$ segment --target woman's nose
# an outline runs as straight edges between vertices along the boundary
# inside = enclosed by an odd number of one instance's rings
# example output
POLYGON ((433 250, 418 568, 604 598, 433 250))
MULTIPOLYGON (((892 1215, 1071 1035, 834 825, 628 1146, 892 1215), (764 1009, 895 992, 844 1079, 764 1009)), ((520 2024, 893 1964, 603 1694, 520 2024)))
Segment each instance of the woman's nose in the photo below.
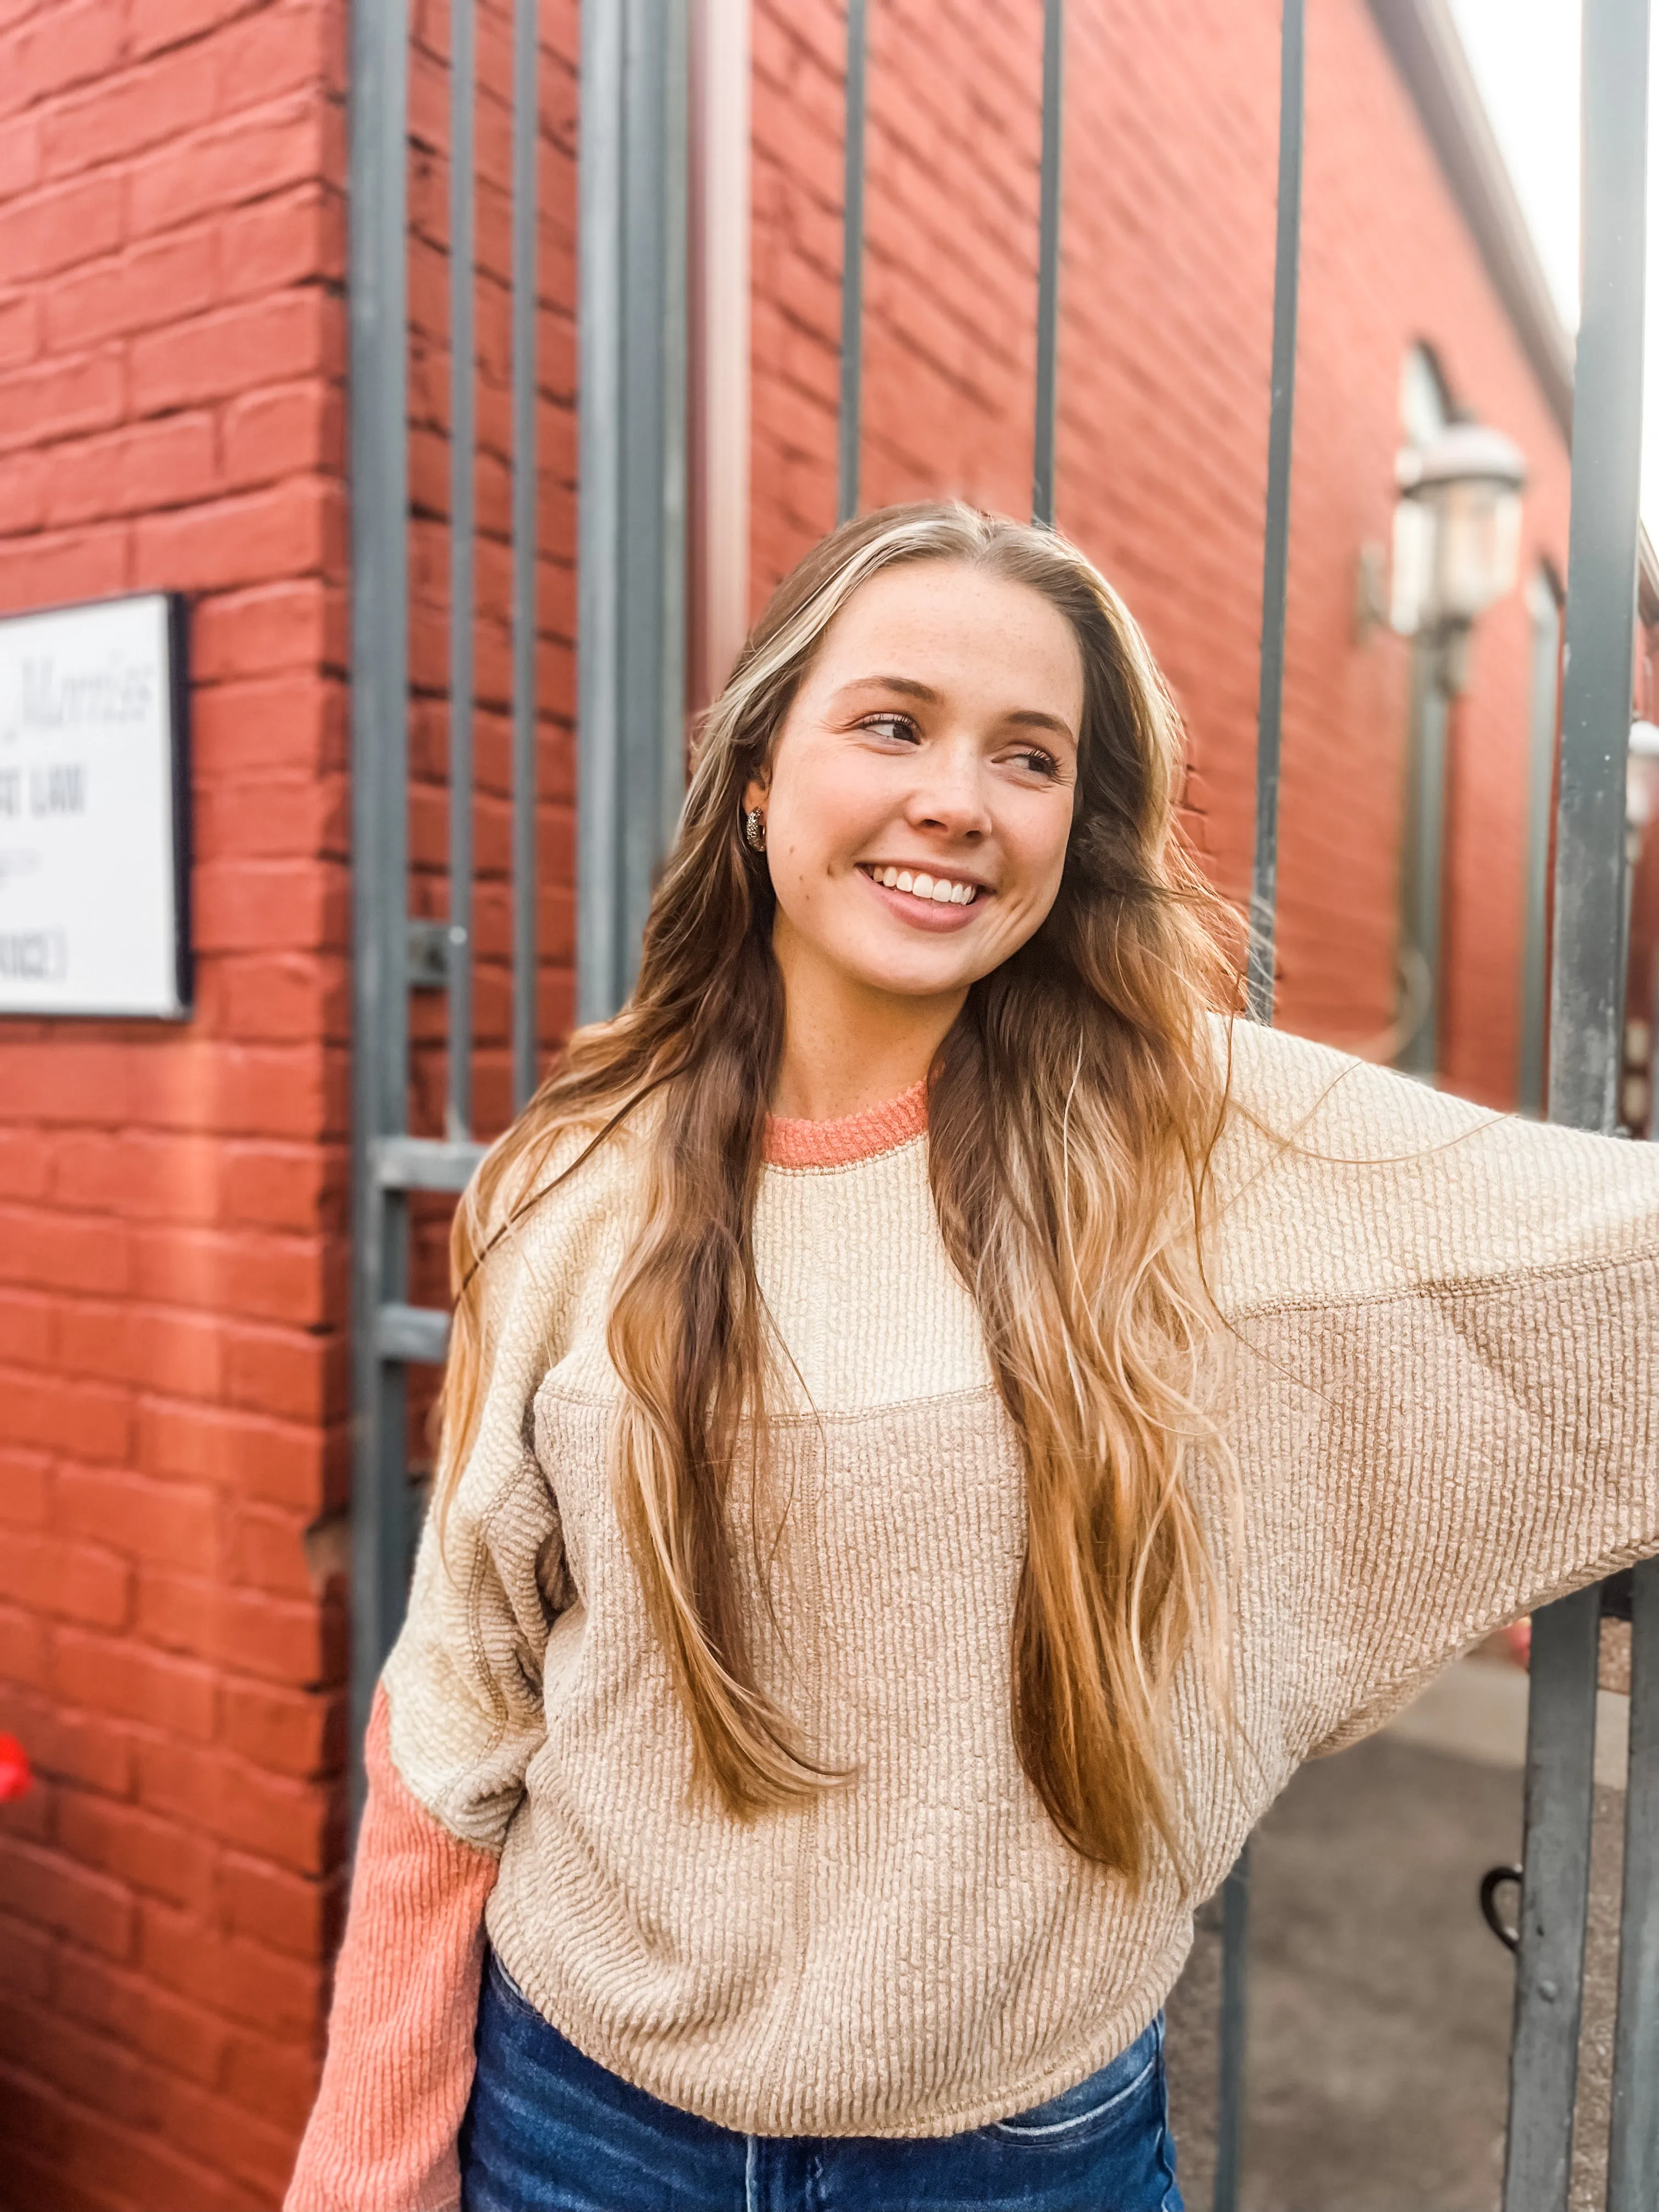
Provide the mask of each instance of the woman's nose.
POLYGON ((913 824, 960 836, 983 836, 990 826, 983 775, 977 757, 942 753, 924 759, 911 794, 908 812, 913 824))

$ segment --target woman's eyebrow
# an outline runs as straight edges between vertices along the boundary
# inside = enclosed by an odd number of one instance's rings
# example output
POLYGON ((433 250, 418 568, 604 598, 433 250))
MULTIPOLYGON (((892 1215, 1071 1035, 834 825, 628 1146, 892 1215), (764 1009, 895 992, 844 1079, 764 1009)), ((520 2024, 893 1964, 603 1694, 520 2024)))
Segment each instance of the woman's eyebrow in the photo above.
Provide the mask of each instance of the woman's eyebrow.
MULTIPOLYGON (((933 688, 918 679, 896 675, 879 674, 852 679, 836 696, 839 699, 848 693, 866 690, 882 690, 915 699, 921 703, 939 705, 942 696, 933 688)), ((1018 726, 1045 729, 1075 744, 1077 736, 1064 719, 1036 708, 1012 709, 1000 718, 1005 723, 1018 726)))
POLYGON ((848 692, 867 689, 895 692, 927 704, 939 704, 940 695, 931 687, 916 679, 896 675, 876 674, 854 679, 842 688, 839 696, 848 692))

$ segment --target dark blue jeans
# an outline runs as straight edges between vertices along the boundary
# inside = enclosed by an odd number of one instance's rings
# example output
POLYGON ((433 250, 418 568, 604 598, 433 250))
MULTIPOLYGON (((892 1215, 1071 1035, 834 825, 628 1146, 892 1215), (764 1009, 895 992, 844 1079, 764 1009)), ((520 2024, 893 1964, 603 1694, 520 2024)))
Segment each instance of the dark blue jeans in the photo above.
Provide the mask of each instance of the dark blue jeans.
POLYGON ((732 2131, 672 2106, 628 2084, 575 2050, 521 1994, 491 1951, 483 1979, 477 2036, 477 2075, 460 2139, 464 2212, 1182 2212, 1167 2117, 1161 2020, 1091 2079, 1030 2112, 963 2134, 939 2138, 757 2137, 732 2131))

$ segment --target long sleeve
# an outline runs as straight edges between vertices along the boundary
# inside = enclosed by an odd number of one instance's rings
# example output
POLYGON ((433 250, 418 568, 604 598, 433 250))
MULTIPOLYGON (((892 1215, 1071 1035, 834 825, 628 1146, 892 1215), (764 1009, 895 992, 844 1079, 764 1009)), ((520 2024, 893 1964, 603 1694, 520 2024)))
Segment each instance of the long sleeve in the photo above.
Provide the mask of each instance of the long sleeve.
POLYGON ((368 1793, 357 1849, 347 1929, 337 1964, 329 2029, 329 2060, 284 2206, 284 2212, 453 2212, 460 2201, 456 2139, 473 2075, 473 2035, 483 1948, 483 1909, 498 1870, 495 1855, 453 1838, 410 1793, 391 1761, 389 1702, 384 1686, 378 1688, 366 1741, 368 1793))
POLYGON ((1241 1180, 1232 1237, 1255 1264, 1254 1296, 1235 1267, 1237 1346, 1252 1414, 1243 1451, 1260 1549, 1253 1574, 1272 1590, 1279 1623, 1266 1644, 1283 1661, 1285 1747, 1292 1759, 1355 1740, 1399 1707, 1439 1667, 1485 1632, 1659 1547, 1659 1149, 1497 1116, 1395 1075, 1292 1040, 1248 1041, 1248 1097, 1263 1121, 1291 1139, 1257 1145, 1251 1175, 1241 1180))
POLYGON ((481 1324, 482 1397, 476 1434, 453 1494, 426 1516, 405 1618, 376 1692, 365 1748, 368 1784, 319 2095, 301 2147, 284 2212, 453 2212, 460 2201, 457 2136, 471 2090, 486 1905, 495 1884, 507 1833, 524 1796, 526 1769, 547 1737, 543 1673, 551 1625, 572 1595, 556 1502, 527 1442, 532 1405, 560 1317, 558 1271, 536 1266, 537 1253, 519 1244, 506 1251, 481 1324))

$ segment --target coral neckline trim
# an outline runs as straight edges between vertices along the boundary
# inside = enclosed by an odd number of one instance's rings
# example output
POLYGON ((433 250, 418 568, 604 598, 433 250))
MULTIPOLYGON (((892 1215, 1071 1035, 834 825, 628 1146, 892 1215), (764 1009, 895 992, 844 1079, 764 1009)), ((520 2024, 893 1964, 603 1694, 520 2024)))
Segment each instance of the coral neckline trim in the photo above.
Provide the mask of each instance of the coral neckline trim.
POLYGON ((875 1157, 925 1133, 927 1126, 927 1084, 925 1077, 896 1098, 849 1116, 824 1121, 767 1116, 764 1157, 769 1165, 790 1169, 840 1167, 875 1157))

